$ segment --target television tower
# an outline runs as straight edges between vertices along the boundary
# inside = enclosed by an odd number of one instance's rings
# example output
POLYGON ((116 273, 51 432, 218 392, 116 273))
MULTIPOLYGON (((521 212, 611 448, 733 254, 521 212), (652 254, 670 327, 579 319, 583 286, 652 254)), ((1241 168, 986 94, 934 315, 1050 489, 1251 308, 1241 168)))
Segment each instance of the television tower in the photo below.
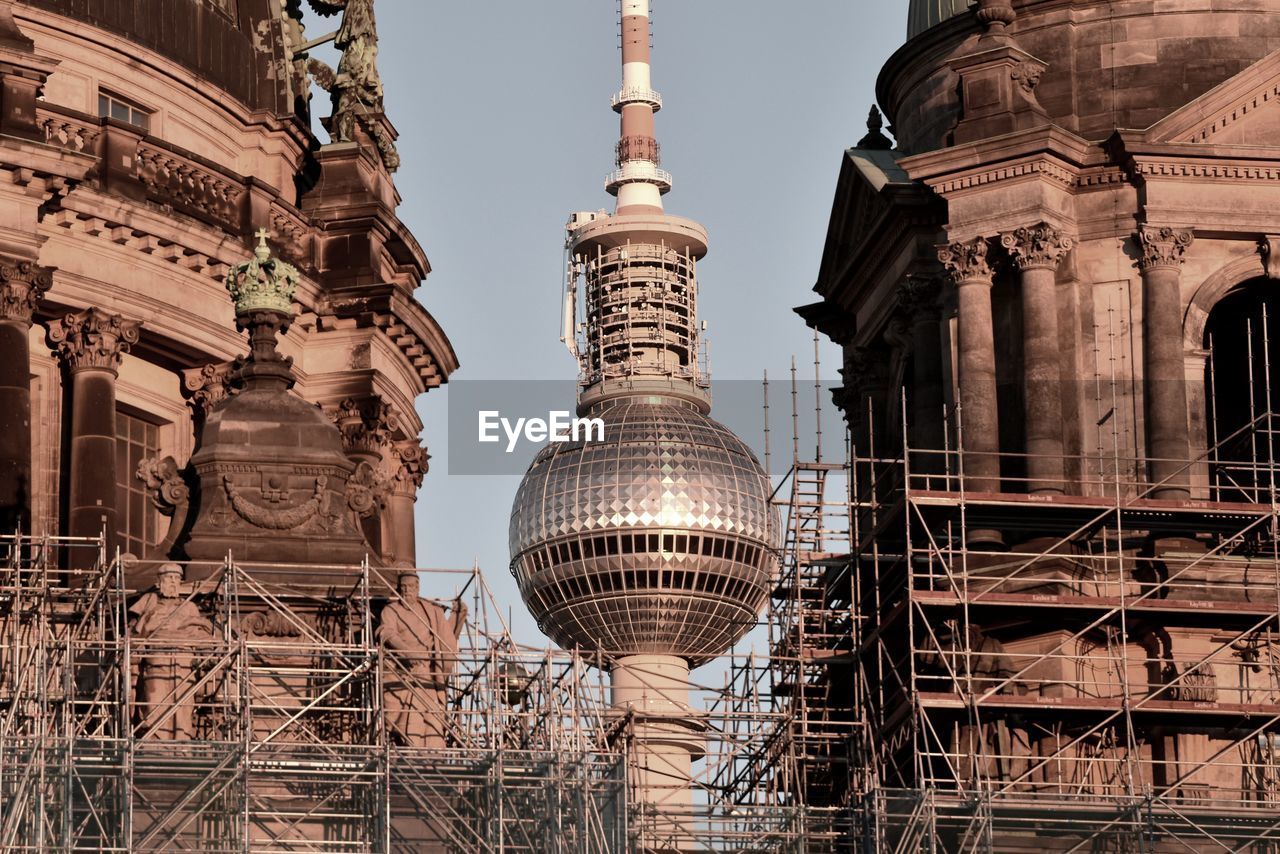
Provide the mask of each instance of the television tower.
POLYGON ((618 199, 615 213, 574 213, 567 224, 568 269, 563 339, 580 362, 578 414, 605 421, 603 441, 552 442, 535 457, 517 493, 510 523, 512 570, 541 630, 562 646, 601 654, 611 671, 613 707, 626 718, 633 802, 641 808, 641 850, 686 850, 694 844, 693 761, 705 752, 704 728, 690 703, 689 670, 724 652, 755 624, 775 573, 778 525, 768 477, 747 445, 710 416, 709 381, 700 366, 696 266, 707 251, 706 231, 698 222, 664 213, 662 197, 671 187, 671 176, 661 169, 653 118, 663 101, 651 86, 649 1, 625 0, 621 3, 623 83, 612 104, 622 119, 614 169, 605 186, 618 199))

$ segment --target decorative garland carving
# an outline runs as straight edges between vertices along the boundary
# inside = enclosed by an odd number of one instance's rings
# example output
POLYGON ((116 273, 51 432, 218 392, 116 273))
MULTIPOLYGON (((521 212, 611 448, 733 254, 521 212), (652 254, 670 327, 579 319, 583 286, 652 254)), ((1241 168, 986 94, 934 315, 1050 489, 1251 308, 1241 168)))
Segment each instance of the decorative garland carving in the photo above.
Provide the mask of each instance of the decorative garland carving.
POLYGON ((328 479, 323 475, 316 476, 313 496, 303 504, 287 509, 267 508, 254 504, 238 492, 229 474, 223 474, 223 484, 231 506, 240 517, 256 527, 274 530, 285 530, 299 527, 308 521, 320 511, 325 502, 325 491, 328 479))

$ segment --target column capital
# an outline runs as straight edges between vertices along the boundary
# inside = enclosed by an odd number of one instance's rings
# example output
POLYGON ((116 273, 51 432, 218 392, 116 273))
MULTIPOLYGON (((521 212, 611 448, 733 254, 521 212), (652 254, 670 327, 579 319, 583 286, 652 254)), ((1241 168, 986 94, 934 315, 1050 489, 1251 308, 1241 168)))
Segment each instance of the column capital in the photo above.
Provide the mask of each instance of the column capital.
POLYGON ((399 463, 395 476, 394 490, 398 493, 413 495, 421 486, 425 475, 428 471, 430 455, 423 444, 416 437, 392 443, 393 454, 399 463))
POLYGON ((53 268, 40 266, 31 261, 0 257, 0 321, 14 321, 26 326, 31 325, 34 312, 46 292, 51 288, 53 268))
POLYGON ((244 360, 239 358, 226 362, 208 364, 197 368, 183 369, 181 373, 183 378, 183 392, 194 414, 206 416, 216 404, 240 391, 240 385, 235 379, 244 360))
POLYGON ((1019 270, 1045 269, 1056 270, 1061 259, 1074 245, 1073 239, 1051 225, 1043 222, 1032 226, 1018 228, 1000 235, 1001 244, 1008 253, 1019 270))
POLYGON ((91 307, 80 311, 70 312, 49 324, 48 337, 51 347, 72 373, 87 370, 105 370, 116 376, 123 356, 140 337, 141 321, 126 320, 122 315, 109 313, 96 307, 91 307))
POLYGON ((942 291, 942 273, 933 274, 909 274, 898 287, 898 303, 904 315, 913 321, 936 319, 940 311, 939 297, 942 291))
POLYGON ((947 273, 955 284, 976 283, 991 284, 993 272, 988 260, 989 242, 987 237, 979 237, 966 241, 958 241, 938 246, 937 256, 947 273))
POLYGON ((372 394, 362 398, 350 397, 343 400, 332 417, 342 437, 344 449, 347 454, 363 454, 380 457, 391 442, 391 436, 399 425, 399 418, 389 403, 378 394, 372 394))
POLYGON ((1194 237, 1192 229, 1183 229, 1142 225, 1137 234, 1137 239, 1141 252, 1138 265, 1142 271, 1159 268, 1180 268, 1183 263, 1186 250, 1192 244, 1194 237))

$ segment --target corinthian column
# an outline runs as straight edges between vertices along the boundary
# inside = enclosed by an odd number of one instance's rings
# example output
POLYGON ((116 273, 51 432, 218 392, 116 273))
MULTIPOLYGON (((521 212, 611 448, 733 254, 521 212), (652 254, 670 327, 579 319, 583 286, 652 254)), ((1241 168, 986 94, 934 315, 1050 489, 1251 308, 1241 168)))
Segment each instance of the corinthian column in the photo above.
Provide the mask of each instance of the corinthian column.
POLYGON ((48 337, 68 373, 71 384, 70 490, 67 532, 70 536, 97 537, 105 528, 109 553, 114 552, 117 531, 116 506, 116 381, 122 357, 139 338, 140 323, 92 307, 81 311, 69 313, 49 325, 48 337))
MULTIPOLYGON (((912 365, 911 426, 910 435, 915 449, 925 451, 941 451, 944 446, 943 408, 944 404, 942 349, 939 297, 941 290, 940 278, 935 275, 910 275, 900 287, 898 297, 900 306, 909 324, 912 365)), ((942 470, 940 454, 919 454, 912 468, 918 471, 931 473, 942 470)))
POLYGON ((383 533, 384 551, 389 551, 393 561, 407 561, 416 565, 416 545, 414 512, 417 492, 428 469, 429 454, 416 438, 393 443, 394 456, 399 462, 388 499, 388 511, 383 518, 383 533))
POLYGON ((1023 392, 1027 462, 1027 491, 1032 494, 1060 494, 1064 492, 1064 434, 1059 332, 1056 292, 1056 271, 1060 260, 1073 245, 1072 240, 1051 226, 1043 223, 1002 234, 1001 242, 1019 269, 1024 341, 1023 392))
POLYGON ((956 242, 939 248, 938 256, 957 290, 958 320, 958 364, 964 479, 966 491, 995 493, 1000 491, 999 430, 991 290, 993 273, 987 259, 988 243, 986 238, 979 237, 966 242, 956 242))
POLYGON ((52 284, 52 270, 27 261, 0 259, 0 532, 30 531, 32 485, 30 371, 28 336, 35 308, 52 284))
POLYGON ((1141 249, 1140 268, 1143 280, 1144 304, 1144 366, 1145 414, 1150 480, 1156 485, 1152 492, 1153 498, 1184 499, 1189 497, 1190 469, 1190 449, 1184 359, 1180 274, 1186 250, 1194 240, 1192 230, 1144 226, 1137 235, 1141 249))

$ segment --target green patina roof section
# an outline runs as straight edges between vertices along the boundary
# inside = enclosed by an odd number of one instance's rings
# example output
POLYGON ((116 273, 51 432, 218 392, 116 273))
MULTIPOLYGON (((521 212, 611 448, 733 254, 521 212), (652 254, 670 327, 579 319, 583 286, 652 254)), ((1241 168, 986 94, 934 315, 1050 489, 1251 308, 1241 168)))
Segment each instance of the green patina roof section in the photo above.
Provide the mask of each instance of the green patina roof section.
POLYGON ((912 38, 927 29, 961 13, 974 4, 975 0, 910 0, 907 38, 912 38))

